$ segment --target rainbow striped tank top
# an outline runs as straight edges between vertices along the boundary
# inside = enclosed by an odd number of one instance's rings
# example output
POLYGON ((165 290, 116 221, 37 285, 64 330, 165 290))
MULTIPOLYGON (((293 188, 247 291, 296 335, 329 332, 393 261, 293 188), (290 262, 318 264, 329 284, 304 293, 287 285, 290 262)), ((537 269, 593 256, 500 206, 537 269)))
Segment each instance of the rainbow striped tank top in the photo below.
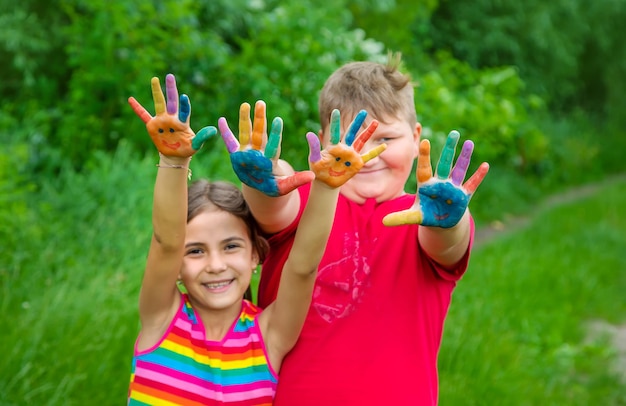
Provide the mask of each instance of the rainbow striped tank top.
POLYGON ((139 353, 135 351, 132 364, 128 401, 128 406, 147 405, 235 405, 239 406, 258 405, 271 405, 275 394, 277 383, 277 375, 269 364, 257 319, 261 309, 244 299, 241 314, 221 342, 207 341, 205 337, 205 328, 193 309, 186 294, 182 294, 181 306, 161 341, 152 348, 139 353))

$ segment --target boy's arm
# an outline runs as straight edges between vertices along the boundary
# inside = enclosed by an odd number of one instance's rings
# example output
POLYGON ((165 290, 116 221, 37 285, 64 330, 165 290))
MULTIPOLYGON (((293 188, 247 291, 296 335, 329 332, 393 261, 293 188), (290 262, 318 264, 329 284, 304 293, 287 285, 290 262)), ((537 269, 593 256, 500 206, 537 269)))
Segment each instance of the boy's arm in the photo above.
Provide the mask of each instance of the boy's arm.
POLYGON ((320 152, 319 138, 313 133, 306 134, 311 150, 309 157, 310 166, 316 177, 311 186, 311 191, 297 229, 294 242, 282 272, 276 300, 266 308, 259 318, 265 337, 271 364, 278 370, 285 354, 293 348, 299 336, 310 305, 318 266, 323 256, 333 223, 339 192, 339 187, 360 170, 364 163, 381 153, 387 146, 382 144, 366 154, 360 155, 360 151, 379 123, 374 120, 368 128, 357 134, 365 118, 365 112, 357 116, 342 143, 339 138, 339 110, 334 110, 331 122, 336 124, 330 145, 320 152))
POLYGON ((467 181, 463 183, 470 161, 473 150, 473 143, 468 140, 463 145, 461 153, 453 168, 453 162, 455 151, 459 138, 459 133, 453 130, 449 135, 440 157, 434 178, 430 160, 430 144, 428 140, 422 140, 420 144, 417 169, 418 192, 413 206, 409 209, 387 215, 383 220, 384 225, 393 226, 408 224, 420 224, 419 243, 428 255, 443 266, 450 267, 457 263, 467 251, 470 239, 470 214, 467 206, 473 194, 488 172, 490 166, 486 163, 482 163, 477 170, 467 181))
POLYGON ((133 97, 129 98, 129 102, 134 111, 144 122, 151 138, 159 152, 160 157, 154 189, 152 218, 153 232, 139 299, 139 309, 142 326, 142 339, 152 331, 157 331, 169 322, 169 317, 176 302, 176 281, 182 266, 187 218, 187 183, 191 156, 199 149, 207 138, 217 132, 214 127, 205 127, 197 135, 189 128, 190 105, 189 98, 182 94, 178 105, 178 93, 174 76, 169 74, 166 78, 167 103, 162 92, 158 78, 153 78, 151 82, 156 114, 153 118, 133 97))

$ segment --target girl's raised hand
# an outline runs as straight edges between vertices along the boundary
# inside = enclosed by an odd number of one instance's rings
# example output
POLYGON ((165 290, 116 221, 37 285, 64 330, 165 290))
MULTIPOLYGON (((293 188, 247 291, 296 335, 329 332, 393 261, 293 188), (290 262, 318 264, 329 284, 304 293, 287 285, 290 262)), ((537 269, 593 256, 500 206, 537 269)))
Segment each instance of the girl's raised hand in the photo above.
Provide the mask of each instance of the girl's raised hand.
POLYGON ((330 144, 320 152, 320 141, 316 134, 309 132, 307 138, 310 149, 309 160, 311 169, 315 174, 317 179, 334 188, 341 186, 356 174, 366 162, 377 156, 386 149, 386 144, 382 144, 362 155, 360 151, 378 126, 378 121, 373 120, 365 130, 359 132, 367 115, 366 110, 361 110, 352 122, 348 131, 342 140, 340 132, 341 121, 339 110, 335 109, 331 113, 330 134, 330 144))
POLYGON ((383 223, 388 226, 394 226, 408 224, 419 224, 432 227, 451 228, 458 223, 467 209, 470 199, 486 175, 489 169, 488 163, 482 163, 476 171, 467 181, 463 183, 470 161, 474 146, 473 142, 469 140, 464 142, 461 153, 453 169, 452 164, 460 134, 456 130, 449 133, 438 163, 434 178, 430 160, 430 144, 428 140, 422 140, 420 144, 417 171, 418 191, 414 204, 410 209, 388 214, 383 218, 383 223))
POLYGON ((191 112, 191 106, 188 96, 184 94, 180 96, 180 107, 178 92, 174 75, 168 74, 165 81, 166 85, 167 103, 163 94, 158 77, 153 77, 151 81, 152 92, 156 114, 154 118, 133 96, 128 99, 129 104, 146 125, 147 130, 153 142, 160 153, 166 156, 189 157, 199 150, 206 140, 217 133, 216 128, 211 126, 205 127, 196 134, 190 129, 189 120, 191 112))

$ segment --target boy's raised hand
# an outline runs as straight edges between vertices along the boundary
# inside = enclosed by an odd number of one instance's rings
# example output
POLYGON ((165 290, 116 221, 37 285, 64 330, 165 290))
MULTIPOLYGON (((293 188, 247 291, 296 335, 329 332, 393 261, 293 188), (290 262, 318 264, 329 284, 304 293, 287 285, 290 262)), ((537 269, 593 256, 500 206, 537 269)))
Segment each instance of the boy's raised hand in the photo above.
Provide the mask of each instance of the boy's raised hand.
POLYGON ((383 224, 390 226, 409 224, 419 224, 432 227, 451 228, 458 223, 467 209, 471 197, 486 175, 489 169, 488 163, 482 163, 476 171, 467 181, 463 183, 470 161, 474 146, 472 141, 468 140, 464 142, 461 152, 454 167, 452 165, 459 134, 456 130, 449 133, 449 134, 437 165, 435 177, 433 177, 430 159, 430 144, 428 140, 422 140, 420 144, 417 171, 418 191, 414 204, 410 209, 386 215, 383 220, 383 224))
POLYGON ((183 157, 190 157, 200 148, 206 140, 217 133, 217 129, 211 126, 205 127, 196 134, 190 129, 189 122, 191 108, 188 96, 184 94, 180 96, 180 104, 174 75, 168 74, 166 78, 166 84, 167 104, 157 77, 153 77, 151 81, 152 92, 156 114, 154 118, 133 96, 128 99, 129 104, 146 125, 147 130, 153 142, 160 153, 166 156, 183 157))
POLYGON ((315 173, 316 179, 321 181, 334 188, 341 186, 356 174, 366 162, 377 156, 386 149, 386 144, 379 145, 361 156, 360 151, 378 126, 378 121, 373 120, 364 131, 359 132, 367 115, 366 110, 361 110, 353 120, 348 131, 342 141, 340 132, 341 122, 339 110, 335 109, 331 113, 330 132, 330 144, 320 152, 320 141, 316 134, 309 132, 307 138, 310 149, 309 159, 311 170, 315 173))
POLYGON ((258 190, 269 196, 275 197, 284 195, 304 184, 311 182, 314 178, 314 174, 310 171, 297 172, 291 175, 282 174, 277 163, 280 156, 283 122, 278 117, 273 120, 269 138, 267 137, 266 114, 266 105, 262 100, 255 103, 254 121, 253 125, 250 118, 250 104, 244 103, 240 106, 239 119, 239 141, 234 135, 230 129, 225 118, 221 117, 218 121, 219 130, 229 152, 232 166, 240 181, 250 187, 258 190))

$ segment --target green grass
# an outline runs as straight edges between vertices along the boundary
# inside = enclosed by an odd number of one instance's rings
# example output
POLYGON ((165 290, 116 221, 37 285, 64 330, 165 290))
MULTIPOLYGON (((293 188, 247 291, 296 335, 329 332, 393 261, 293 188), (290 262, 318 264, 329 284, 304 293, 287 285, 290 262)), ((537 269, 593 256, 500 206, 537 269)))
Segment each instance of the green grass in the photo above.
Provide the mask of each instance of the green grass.
POLYGON ((591 197, 534 214, 534 219, 525 229, 514 232, 476 249, 473 255, 468 272, 457 287, 447 322, 440 355, 441 405, 626 405, 626 382, 620 382, 609 367, 616 357, 615 349, 610 347, 607 340, 588 340, 587 322, 598 319, 615 324, 626 325, 626 215, 626 184, 622 181, 616 185, 604 187, 591 197))
MULTIPOLYGON (((18 249, 0 251, 0 344, 0 405, 113 405, 125 403, 133 344, 138 330, 137 298, 151 231, 150 215, 156 153, 140 158, 122 146, 114 156, 96 155, 81 176, 68 170, 40 185, 42 192, 30 196, 20 227, 12 227, 7 245, 18 249)), ((625 391, 607 367, 615 355, 605 341, 585 342, 585 321, 599 318, 615 324, 626 322, 626 263, 623 254, 626 247, 626 219, 622 208, 626 203, 626 187, 623 183, 605 188, 594 197, 541 213, 528 228, 507 235, 474 251, 469 270, 455 292, 440 355, 441 405, 626 405, 625 391)), ((214 172, 207 162, 221 162, 228 171, 227 157, 220 161, 206 153, 191 161, 195 178, 214 172)))

